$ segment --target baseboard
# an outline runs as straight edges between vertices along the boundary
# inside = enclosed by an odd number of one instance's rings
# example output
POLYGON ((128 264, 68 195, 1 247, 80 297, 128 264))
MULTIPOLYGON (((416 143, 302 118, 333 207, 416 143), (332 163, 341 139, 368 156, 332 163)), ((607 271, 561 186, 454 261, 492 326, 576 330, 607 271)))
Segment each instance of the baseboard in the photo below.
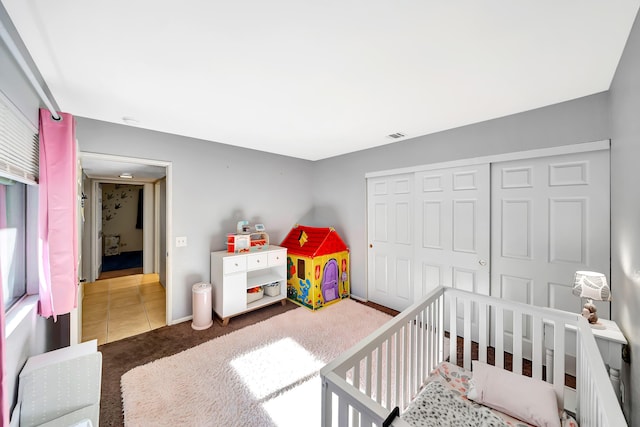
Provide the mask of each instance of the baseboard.
POLYGON ((358 301, 363 302, 368 302, 368 299, 351 294, 350 297, 351 298, 358 301))
POLYGON ((192 320, 194 316, 190 315, 179 319, 175 319, 169 323, 167 324, 170 325, 174 325, 188 321, 192 320))

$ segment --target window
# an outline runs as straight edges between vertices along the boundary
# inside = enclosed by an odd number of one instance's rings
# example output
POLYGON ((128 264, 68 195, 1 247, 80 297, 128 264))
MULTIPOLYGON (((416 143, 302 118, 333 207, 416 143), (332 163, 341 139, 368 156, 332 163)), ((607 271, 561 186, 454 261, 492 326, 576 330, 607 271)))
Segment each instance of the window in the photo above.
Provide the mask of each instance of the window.
POLYGON ((6 312, 11 307, 24 295, 37 289, 37 192, 38 156, 38 137, 36 125, 32 123, 0 92, 0 280, 2 287, 3 308, 6 312), (36 288, 32 289, 30 283, 36 283, 36 288))
POLYGON ((25 184, 5 179, 0 174, 0 280, 3 286, 2 290, 4 310, 7 310, 26 293, 26 228, 27 220, 26 199, 27 189, 25 184))

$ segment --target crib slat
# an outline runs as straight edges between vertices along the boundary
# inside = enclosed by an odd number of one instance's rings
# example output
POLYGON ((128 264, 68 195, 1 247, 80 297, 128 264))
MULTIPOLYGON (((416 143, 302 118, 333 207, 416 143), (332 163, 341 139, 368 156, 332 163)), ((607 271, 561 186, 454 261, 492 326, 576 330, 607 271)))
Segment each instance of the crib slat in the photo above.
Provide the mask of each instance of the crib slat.
POLYGON ((542 379, 542 363, 543 341, 543 333, 542 335, 543 326, 542 319, 538 316, 533 316, 532 323, 533 321, 532 334, 532 377, 535 379, 542 379))
POLYGON ((563 403, 564 386, 565 378, 565 330, 564 325, 559 322, 554 322, 554 371, 553 375, 554 379, 554 387, 558 400, 558 407, 561 408, 563 403))
POLYGON ((401 390, 402 381, 401 358, 402 352, 401 348, 402 334, 402 329, 395 334, 395 345, 396 349, 395 366, 396 372, 395 379, 396 377, 395 386, 395 402, 390 407, 398 406, 402 407, 401 390))
POLYGON ((410 327, 410 350, 410 381, 409 398, 413 398, 415 394, 417 381, 417 356, 417 345, 418 328, 419 316, 415 316, 413 322, 410 327))
POLYGON ((372 385, 371 376, 371 366, 372 364, 371 355, 367 355, 364 359, 365 369, 364 381, 365 391, 366 395, 370 397, 371 395, 371 389, 372 385))
POLYGON ((365 414, 360 414, 360 426, 371 426, 373 422, 372 418, 369 417, 365 414))
POLYGON ((386 408, 389 409, 396 406, 392 404, 391 391, 392 381, 391 370, 393 362, 392 355, 393 335, 386 341, 386 400, 386 408))
POLYGON ((434 365, 438 363, 438 348, 442 346, 440 338, 439 311, 437 301, 431 306, 431 322, 430 344, 431 358, 429 366, 429 373, 432 370, 434 365))
POLYGON ((420 311, 419 317, 420 319, 420 326, 417 330, 417 357, 416 364, 417 368, 416 375, 416 392, 418 388, 419 388, 423 381, 425 357, 424 346, 424 338, 427 331, 425 309, 420 311))
POLYGON ((457 363, 457 299, 453 294, 450 298, 449 311, 450 309, 450 326, 449 324, 450 334, 449 338, 450 340, 450 348, 449 359, 450 363, 455 364, 457 363))
POLYGON ((360 390, 360 373, 361 361, 359 361, 355 364, 354 368, 353 377, 353 386, 358 390, 360 390))
POLYGON ((471 301, 465 298, 463 303, 464 315, 464 326, 463 349, 464 356, 463 359, 463 368, 470 370, 471 368, 471 344, 472 340, 471 329, 472 318, 471 313, 471 301))
POLYGON ((323 379, 322 388, 322 404, 321 425, 332 426, 333 422, 332 418, 333 410, 333 404, 334 398, 339 398, 333 392, 327 383, 323 379))
POLYGON ((437 326, 435 320, 435 316, 436 304, 431 304, 429 310, 429 319, 428 342, 427 346, 428 350, 426 372, 427 377, 430 373, 434 363, 436 352, 436 344, 437 340, 436 336, 437 332, 437 326))
POLYGON ((361 427, 360 420, 360 413, 354 407, 350 406, 349 405, 349 410, 351 421, 351 426, 359 426, 361 427))
POLYGON ((485 363, 487 362, 487 321, 488 311, 487 304, 481 301, 478 308, 479 312, 479 341, 478 356, 478 360, 485 363))
POLYGON ((439 363, 443 361, 445 352, 444 345, 444 295, 440 295, 438 298, 438 331, 437 348, 438 354, 437 362, 439 363))
POLYGON ((522 326, 523 322, 522 319, 523 313, 522 313, 514 309, 513 314, 513 341, 512 372, 516 373, 521 376, 522 372, 523 359, 522 355, 523 351, 522 346, 522 326))
POLYGON ((504 314, 503 307, 499 306, 496 309, 496 316, 495 337, 495 366, 500 368, 504 368, 504 314))
POLYGON ((347 404, 347 399, 343 398, 339 398, 338 405, 338 425, 340 426, 344 426, 349 425, 348 423, 349 411, 349 407, 347 404))
POLYGON ((411 399, 410 394, 410 385, 411 367, 410 363, 411 355, 411 331, 409 325, 405 325, 404 332, 403 350, 404 354, 403 361, 403 373, 404 381, 402 407, 404 409, 411 399))
POLYGON ((383 354, 382 347, 382 343, 375 349, 376 355, 376 368, 375 372, 376 384, 376 395, 375 402, 382 403, 381 389, 382 379, 382 364, 383 354))
POLYGON ((428 346, 430 340, 429 336, 431 328, 430 315, 430 308, 427 306, 423 311, 423 320, 422 341, 422 345, 421 345, 423 357, 421 362, 421 366, 420 385, 423 384, 425 379, 428 375, 429 369, 428 370, 430 356, 430 352, 428 346))

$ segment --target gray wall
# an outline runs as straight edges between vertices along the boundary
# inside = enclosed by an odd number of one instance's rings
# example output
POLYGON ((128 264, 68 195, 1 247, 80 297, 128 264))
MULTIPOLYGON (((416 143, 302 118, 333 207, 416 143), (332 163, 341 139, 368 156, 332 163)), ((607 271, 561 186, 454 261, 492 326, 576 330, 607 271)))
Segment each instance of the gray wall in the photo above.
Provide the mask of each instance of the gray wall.
POLYGON ((366 297, 366 264, 367 260, 366 223, 366 190, 365 173, 370 172, 518 151, 609 139, 608 94, 602 93, 569 102, 468 126, 316 162, 314 166, 314 206, 313 221, 317 224, 333 225, 351 249, 351 264, 352 294, 362 297, 366 297))
POLYGON ((210 251, 225 249, 226 234, 235 231, 237 221, 245 219, 253 223, 264 223, 272 244, 280 243, 292 226, 299 222, 312 209, 312 162, 205 141, 78 117, 76 133, 81 151, 151 159, 172 162, 172 227, 170 239, 173 243, 176 236, 187 236, 188 246, 177 248, 172 244, 171 284, 173 293, 172 320, 178 320, 191 315, 191 289, 193 284, 201 281, 210 282, 210 251))
POLYGON ((38 128, 39 100, 37 95, 23 76, 17 64, 4 45, 0 40, 0 79, 0 90, 28 120, 34 127, 38 128))
POLYGON ((640 77, 640 22, 637 18, 610 90, 612 126, 611 172, 612 202, 611 216, 612 222, 612 311, 614 320, 618 323, 630 344, 632 360, 623 376, 631 379, 631 390, 626 392, 632 398, 627 400, 627 405, 636 408, 632 415, 632 426, 640 426, 640 365, 636 359, 640 353, 640 198, 638 187, 639 178, 636 174, 640 161, 640 77))

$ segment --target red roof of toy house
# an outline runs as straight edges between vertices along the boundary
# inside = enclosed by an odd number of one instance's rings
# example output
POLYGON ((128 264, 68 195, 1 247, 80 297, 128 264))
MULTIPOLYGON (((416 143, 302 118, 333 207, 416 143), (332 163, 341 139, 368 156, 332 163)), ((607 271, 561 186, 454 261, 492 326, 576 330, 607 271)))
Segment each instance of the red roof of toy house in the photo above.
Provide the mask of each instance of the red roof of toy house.
POLYGON ((280 246, 286 247, 289 254, 313 257, 320 255, 325 255, 348 250, 348 248, 334 229, 330 227, 313 227, 296 225, 285 238, 280 246))

